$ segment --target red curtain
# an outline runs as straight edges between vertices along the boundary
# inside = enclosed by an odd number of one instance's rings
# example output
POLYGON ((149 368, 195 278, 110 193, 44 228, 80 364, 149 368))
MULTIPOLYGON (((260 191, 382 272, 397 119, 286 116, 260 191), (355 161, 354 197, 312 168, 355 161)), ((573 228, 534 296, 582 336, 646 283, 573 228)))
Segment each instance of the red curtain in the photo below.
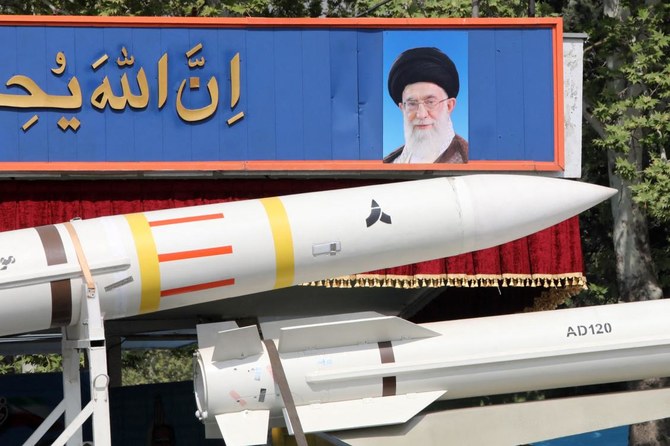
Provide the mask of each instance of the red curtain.
MULTIPOLYGON (((4 231, 67 221, 76 217, 85 218, 228 201, 374 184, 376 181, 347 179, 261 179, 121 180, 108 180, 31 181, 9 180, 0 182, 0 231, 4 231)), ((499 287, 515 286, 563 289, 576 289, 584 286, 582 257, 578 219, 574 217, 557 225, 527 237, 496 247, 467 254, 319 282, 312 285, 347 287, 354 286, 432 287, 445 286, 470 287, 480 286, 499 287)))

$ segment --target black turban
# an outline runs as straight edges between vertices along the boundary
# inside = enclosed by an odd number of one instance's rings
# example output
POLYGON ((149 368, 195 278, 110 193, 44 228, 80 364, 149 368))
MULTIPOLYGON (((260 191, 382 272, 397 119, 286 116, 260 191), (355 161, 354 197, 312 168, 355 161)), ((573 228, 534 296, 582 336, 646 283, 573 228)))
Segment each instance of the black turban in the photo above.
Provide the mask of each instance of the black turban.
POLYGON ((388 88, 391 97, 396 104, 402 103, 402 93, 407 85, 418 82, 431 82, 444 89, 450 99, 457 97, 459 90, 459 77, 454 63, 449 57, 437 48, 421 47, 407 50, 400 54, 389 71, 388 88))

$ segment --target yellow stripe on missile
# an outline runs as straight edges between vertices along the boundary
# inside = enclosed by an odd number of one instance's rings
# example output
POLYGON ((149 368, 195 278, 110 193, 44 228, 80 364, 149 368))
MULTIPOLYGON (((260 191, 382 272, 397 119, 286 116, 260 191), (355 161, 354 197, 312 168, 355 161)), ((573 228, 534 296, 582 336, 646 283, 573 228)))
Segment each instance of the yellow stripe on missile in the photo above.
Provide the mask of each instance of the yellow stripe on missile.
POLYGON ((138 258, 141 282, 141 292, 140 313, 145 313, 159 310, 160 298, 160 274, 158 256, 156 245, 150 228, 149 223, 144 214, 138 213, 124 216, 129 224, 133 237, 138 258))
POLYGON ((291 229, 287 214, 281 199, 277 197, 260 199, 268 216, 274 242, 276 261, 276 277, 275 288, 281 288, 293 285, 295 272, 294 252, 291 229))

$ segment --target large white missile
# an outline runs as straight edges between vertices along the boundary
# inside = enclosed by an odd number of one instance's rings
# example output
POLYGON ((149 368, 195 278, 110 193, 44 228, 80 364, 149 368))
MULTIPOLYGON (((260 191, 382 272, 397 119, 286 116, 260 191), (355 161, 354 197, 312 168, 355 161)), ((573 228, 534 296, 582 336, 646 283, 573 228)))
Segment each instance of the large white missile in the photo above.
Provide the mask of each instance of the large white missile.
POLYGON ((97 287, 104 318, 113 319, 275 289, 322 279, 460 254, 501 244, 540 230, 577 214, 613 195, 613 189, 567 180, 511 175, 477 175, 407 182, 106 217, 0 233, 0 256, 4 259, 0 275, 0 336, 77 324, 84 292, 82 274, 89 268, 97 287))
POLYGON ((282 327, 278 339, 262 342, 256 326, 228 329, 220 324, 208 324, 197 326, 200 348, 196 354, 194 381, 198 417, 204 422, 209 436, 222 436, 228 446, 265 444, 269 418, 283 414, 290 429, 279 371, 284 377, 303 432, 320 432, 404 423, 436 400, 450 399, 670 376, 670 330, 666 319, 670 309, 670 300, 636 303, 472 319, 417 325, 395 317, 378 317, 282 327), (279 360, 272 361, 272 351, 278 352, 279 360))

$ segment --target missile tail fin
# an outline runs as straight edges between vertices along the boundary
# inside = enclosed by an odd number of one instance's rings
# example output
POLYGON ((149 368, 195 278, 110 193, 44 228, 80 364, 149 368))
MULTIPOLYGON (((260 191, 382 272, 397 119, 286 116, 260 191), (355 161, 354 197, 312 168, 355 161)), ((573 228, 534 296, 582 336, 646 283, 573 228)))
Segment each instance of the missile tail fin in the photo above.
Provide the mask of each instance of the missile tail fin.
POLYGON ((372 311, 362 311, 364 312, 345 313, 306 317, 259 317, 258 319, 262 334, 264 339, 279 339, 282 328, 311 325, 361 319, 367 319, 381 317, 385 315, 372 311))
POLYGON ((227 321, 225 322, 220 322, 196 325, 198 344, 199 348, 201 349, 214 346, 216 343, 216 339, 219 332, 238 328, 238 325, 232 321, 227 321))
MULTIPOLYGON (((431 391, 427 392, 381 397, 327 403, 298 406, 297 409, 301 424, 305 432, 317 432, 397 424, 406 422, 443 395, 447 391, 431 391)), ((286 422, 291 434, 290 423, 286 422)))
POLYGON ((335 322, 283 328, 280 333, 278 351, 283 353, 315 349, 332 348, 362 344, 417 339, 433 337, 440 334, 433 331, 397 317, 382 317, 335 322))
POLYGON ((235 359, 241 359, 262 353, 263 349, 257 327, 254 325, 223 331, 217 333, 212 356, 212 361, 225 361, 235 359))
POLYGON ((243 411, 216 415, 215 418, 222 435, 225 442, 226 446, 242 446, 263 445, 267 443, 270 410, 245 410, 243 411))
POLYGON ((620 392, 536 401, 424 412, 403 425, 374 427, 365 429, 336 432, 330 434, 351 446, 375 446, 381 444, 392 446, 404 446, 409 444, 432 445, 442 445, 444 438, 459 438, 458 445, 511 445, 536 443, 556 438, 670 417, 670 388, 627 392, 620 392))

